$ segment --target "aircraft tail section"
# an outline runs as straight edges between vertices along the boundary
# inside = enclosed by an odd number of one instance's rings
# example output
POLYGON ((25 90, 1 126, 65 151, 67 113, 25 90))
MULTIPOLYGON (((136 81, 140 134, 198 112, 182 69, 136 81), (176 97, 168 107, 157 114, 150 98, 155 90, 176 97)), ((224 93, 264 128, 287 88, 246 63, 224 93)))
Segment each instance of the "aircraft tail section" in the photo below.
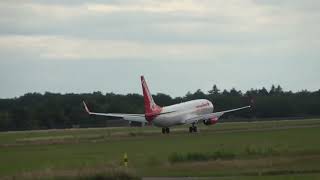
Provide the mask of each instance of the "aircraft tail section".
POLYGON ((142 75, 141 77, 141 81, 143 92, 144 100, 145 116, 147 120, 148 121, 150 122, 161 112, 162 108, 155 103, 153 99, 152 94, 150 92, 144 77, 142 75))

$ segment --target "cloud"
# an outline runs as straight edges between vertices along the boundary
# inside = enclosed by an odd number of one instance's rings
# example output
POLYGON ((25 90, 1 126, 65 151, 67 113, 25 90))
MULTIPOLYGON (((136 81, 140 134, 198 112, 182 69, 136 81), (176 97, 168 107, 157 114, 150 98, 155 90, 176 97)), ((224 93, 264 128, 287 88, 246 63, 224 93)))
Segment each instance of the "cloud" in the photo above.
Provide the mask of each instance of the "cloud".
POLYGON ((23 53, 24 57, 52 59, 106 59, 104 60, 113 59, 150 59, 148 60, 157 59, 165 59, 188 60, 195 58, 198 60, 205 59, 210 54, 224 54, 223 50, 221 47, 208 44, 196 43, 187 44, 185 43, 149 43, 129 41, 98 40, 87 39, 46 36, 5 36, 0 38, 0 52, 9 56, 19 53, 23 53))
MULTIPOLYGON (((137 76, 145 69, 150 69, 164 65, 156 72, 162 79, 163 71, 169 74, 174 74, 178 68, 183 69, 181 77, 188 75, 189 80, 185 81, 185 90, 190 90, 186 87, 192 82, 198 82, 196 86, 200 86, 199 78, 207 77, 207 84, 211 85, 210 77, 206 74, 212 73, 215 79, 224 79, 220 83, 229 87, 246 83, 247 88, 278 82, 280 76, 283 83, 288 82, 287 86, 298 90, 303 85, 297 85, 297 79, 308 87, 315 89, 315 85, 308 85, 308 81, 316 82, 319 72, 314 69, 319 69, 320 23, 320 1, 314 0, 301 1, 297 0, 230 0, 226 1, 216 0, 143 0, 134 1, 128 0, 94 0, 90 1, 80 0, 40 0, 20 1, 0 1, 0 61, 1 83, 4 84, 11 71, 4 67, 13 68, 20 64, 21 74, 13 81, 7 81, 7 92, 11 93, 10 83, 15 82, 22 84, 20 78, 33 71, 37 64, 46 63, 46 71, 42 76, 41 83, 51 81, 49 77, 57 77, 56 82, 65 82, 66 90, 73 78, 68 82, 63 80, 65 76, 70 76, 67 71, 76 65, 82 70, 78 74, 79 80, 88 65, 94 62, 98 64, 92 69, 113 64, 117 70, 123 73, 134 71, 137 76), (54 63, 66 65, 66 70, 57 76, 55 66, 51 67, 54 63), (27 73, 23 72, 23 64, 32 62, 27 73), (14 60, 19 60, 9 66, 4 66, 14 60), (175 63, 175 67, 167 66, 167 63, 175 63), (139 67, 134 67, 133 63, 140 63, 139 67), (248 67, 255 70, 249 72, 248 67), (242 80, 252 78, 246 82, 242 80)), ((96 74, 90 79, 99 79, 102 74, 96 74)), ((28 82, 34 82, 33 78, 40 75, 33 75, 28 82)), ((49 86, 48 84, 41 84, 42 88, 49 86)), ((98 71, 103 74, 105 67, 98 71)), ((92 86, 100 83, 93 81, 92 86)), ((85 74, 94 74, 91 71, 85 74)), ((125 75, 130 77, 130 72, 125 75)))
POLYGON ((18 7, 15 1, 4 1, 0 3, 1 14, 0 18, 1 34, 0 41, 2 49, 0 52, 8 57, 21 55, 32 58, 59 59, 157 59, 195 60, 230 59, 242 56, 246 57, 269 56, 287 57, 291 54, 295 55, 302 51, 307 55, 309 50, 314 54, 319 41, 317 33, 320 29, 320 24, 314 22, 320 13, 312 12, 314 16, 309 16, 309 11, 302 10, 311 8, 309 2, 303 7, 297 0, 293 3, 280 3, 269 1, 240 1, 236 0, 226 1, 194 1, 190 0, 170 1, 140 0, 142 1, 112 1, 108 2, 94 1, 89 2, 79 1, 64 2, 60 1, 27 1, 19 3, 18 7))
POLYGON ((209 9, 205 6, 201 4, 194 1, 187 0, 175 1, 155 1, 150 0, 148 1, 140 1, 140 3, 115 5, 116 4, 104 4, 100 3, 86 4, 88 11, 99 12, 103 13, 124 12, 140 12, 161 13, 168 13, 172 12, 189 13, 203 13, 203 12, 208 10, 209 9))
MULTIPOLYGON (((0 54, 7 57, 19 55, 24 59, 40 59, 63 60, 97 59, 104 60, 124 59, 128 60, 159 61, 195 61, 199 62, 210 61, 240 60, 244 57, 253 59, 264 57, 270 57, 280 59, 286 59, 296 53, 303 53, 308 56, 307 52, 311 52, 309 46, 303 48, 293 40, 283 40, 276 43, 272 42, 265 42, 262 44, 259 42, 255 44, 251 43, 222 43, 218 42, 214 43, 193 42, 187 43, 171 42, 167 43, 147 42, 119 40, 105 40, 65 37, 63 36, 28 36, 15 35, 11 36, 0 36, 0 54), (293 53, 292 49, 300 49, 293 53)), ((318 40, 310 42, 314 49, 320 45, 318 40)))
POLYGON ((312 17, 309 11, 297 12, 296 8, 302 5, 294 2, 295 6, 282 3, 278 6, 271 3, 263 3, 260 1, 241 1, 237 0, 227 1, 194 1, 190 0, 180 1, 144 1, 114 1, 108 2, 92 1, 91 3, 80 1, 69 3, 64 3, 60 1, 53 1, 21 2, 18 7, 15 2, 5 1, 0 3, 0 11, 2 16, 0 16, 0 34, 36 35, 71 36, 115 40, 124 40, 160 42, 165 41, 177 42, 190 41, 195 41, 207 43, 209 41, 224 40, 229 41, 233 39, 237 41, 240 36, 251 41, 251 37, 267 37, 255 39, 258 40, 267 41, 271 38, 280 36, 289 38, 296 33, 297 28, 304 30, 318 29, 320 25, 314 23, 320 12, 313 12, 312 17))

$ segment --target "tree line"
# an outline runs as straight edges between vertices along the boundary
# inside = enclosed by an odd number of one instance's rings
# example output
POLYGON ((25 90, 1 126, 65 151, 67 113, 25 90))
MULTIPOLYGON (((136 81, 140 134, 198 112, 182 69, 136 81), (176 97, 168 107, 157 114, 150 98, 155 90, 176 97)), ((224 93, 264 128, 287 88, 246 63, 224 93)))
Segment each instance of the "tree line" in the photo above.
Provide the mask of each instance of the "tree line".
MULTIPOLYGON (((100 92, 77 94, 64 94, 47 92, 43 94, 37 93, 28 93, 18 98, 0 99, 0 131, 15 130, 46 129, 57 128, 69 128, 76 125, 82 127, 89 127, 104 126, 106 121, 106 117, 89 117, 85 112, 81 101, 85 100, 90 108, 97 112, 132 113, 144 113, 143 96, 139 94, 128 94, 124 95, 112 93, 108 93, 104 94, 100 92)), ((243 92, 234 88, 222 91, 215 85, 207 93, 199 89, 193 93, 189 91, 184 97, 172 97, 166 94, 160 93, 153 96, 157 104, 161 106, 169 105, 196 99, 207 99, 213 102, 216 111, 220 111, 232 108, 243 106, 252 103, 253 109, 227 114, 222 118, 229 119, 246 120, 263 118, 316 117, 320 117, 320 90, 312 92, 305 90, 297 92, 285 91, 279 86, 273 86, 268 90, 265 88, 257 89, 253 89, 243 92)))

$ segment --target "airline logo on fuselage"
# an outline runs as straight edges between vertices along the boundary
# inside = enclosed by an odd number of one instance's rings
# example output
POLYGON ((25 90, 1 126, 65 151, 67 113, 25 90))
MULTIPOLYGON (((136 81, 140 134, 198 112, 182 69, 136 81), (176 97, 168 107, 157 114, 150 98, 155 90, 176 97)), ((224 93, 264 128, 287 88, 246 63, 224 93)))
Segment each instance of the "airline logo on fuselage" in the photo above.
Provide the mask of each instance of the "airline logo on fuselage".
POLYGON ((201 103, 203 104, 196 106, 196 108, 201 108, 205 107, 210 106, 209 102, 205 103, 201 103))

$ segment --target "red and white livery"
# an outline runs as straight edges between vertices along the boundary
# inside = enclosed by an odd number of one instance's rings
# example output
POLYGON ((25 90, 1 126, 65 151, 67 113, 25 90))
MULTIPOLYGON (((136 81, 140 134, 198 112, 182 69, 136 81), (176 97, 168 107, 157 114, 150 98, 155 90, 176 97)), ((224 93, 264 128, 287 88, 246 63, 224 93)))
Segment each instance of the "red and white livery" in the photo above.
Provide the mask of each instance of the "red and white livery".
POLYGON ((160 107, 155 103, 147 85, 145 78, 141 75, 141 81, 144 99, 145 114, 135 114, 103 113, 99 113, 91 112, 88 108, 84 101, 83 103, 85 108, 88 114, 93 115, 121 118, 125 120, 146 123, 162 128, 162 133, 169 133, 170 129, 169 128, 173 126, 186 124, 190 124, 189 131, 190 133, 198 131, 196 125, 198 122, 202 122, 206 125, 212 125, 218 122, 219 119, 223 114, 248 108, 251 106, 246 106, 238 108, 225 111, 217 112, 213 112, 214 108, 213 104, 209 100, 203 99, 194 100, 177 104, 164 107, 160 107))

